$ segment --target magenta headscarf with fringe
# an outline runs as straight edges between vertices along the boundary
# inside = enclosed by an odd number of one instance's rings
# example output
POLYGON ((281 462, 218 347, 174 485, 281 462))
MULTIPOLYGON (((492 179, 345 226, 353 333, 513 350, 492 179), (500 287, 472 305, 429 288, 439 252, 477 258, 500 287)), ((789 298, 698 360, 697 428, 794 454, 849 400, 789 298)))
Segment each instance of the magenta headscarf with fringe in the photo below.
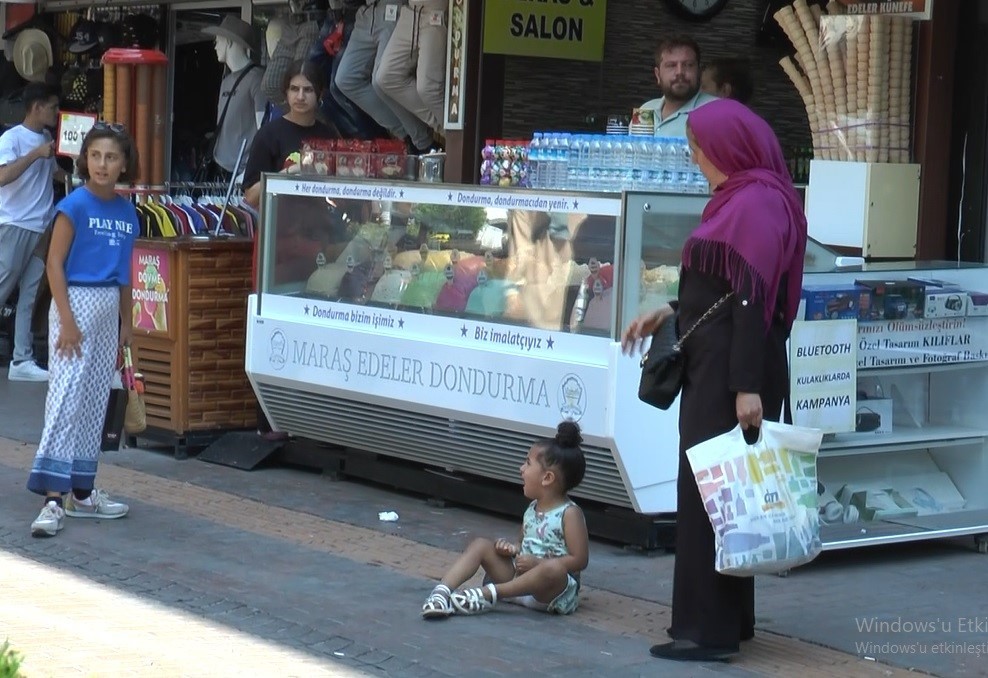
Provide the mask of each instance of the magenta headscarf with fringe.
POLYGON ((801 200, 792 183, 779 142, 768 123, 744 105, 730 99, 720 99, 689 112, 688 124, 697 145, 711 163, 728 177, 716 190, 702 214, 700 224, 688 238, 683 251, 682 267, 726 279, 739 297, 758 301, 764 304, 766 330, 770 327, 782 278, 787 278, 785 319, 787 328, 791 326, 799 306, 807 235, 807 225, 801 200))

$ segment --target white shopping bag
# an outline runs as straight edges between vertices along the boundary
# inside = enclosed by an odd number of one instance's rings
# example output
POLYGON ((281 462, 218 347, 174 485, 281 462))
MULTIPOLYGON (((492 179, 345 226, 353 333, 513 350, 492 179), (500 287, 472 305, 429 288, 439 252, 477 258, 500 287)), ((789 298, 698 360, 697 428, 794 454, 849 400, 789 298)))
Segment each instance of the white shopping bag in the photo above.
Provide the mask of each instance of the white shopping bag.
POLYGON ((757 442, 751 446, 746 442, 740 425, 733 430, 692 447, 686 453, 714 531, 716 547, 716 570, 722 574, 742 576, 778 573, 809 562, 820 553, 816 460, 823 434, 820 430, 763 421, 757 442))

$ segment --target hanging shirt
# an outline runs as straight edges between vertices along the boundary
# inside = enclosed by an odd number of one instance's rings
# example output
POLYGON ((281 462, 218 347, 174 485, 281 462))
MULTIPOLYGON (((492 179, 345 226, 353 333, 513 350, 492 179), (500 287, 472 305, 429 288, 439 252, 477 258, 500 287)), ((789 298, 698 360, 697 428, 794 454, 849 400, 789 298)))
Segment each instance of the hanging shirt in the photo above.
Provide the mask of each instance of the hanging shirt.
POLYGON ((85 186, 72 192, 57 205, 56 212, 66 216, 73 225, 74 235, 64 266, 68 285, 89 286, 122 286, 131 284, 131 258, 134 243, 140 232, 138 216, 132 203, 118 195, 108 201, 95 195, 85 186))
POLYGON ((228 102, 229 102, 222 128, 217 130, 216 142, 213 154, 215 162, 228 172, 235 173, 235 167, 241 143, 246 140, 244 160, 250 150, 252 141, 258 129, 258 114, 265 113, 266 101, 260 86, 265 71, 252 63, 245 68, 250 70, 244 75, 244 69, 227 74, 222 81, 217 113, 217 125, 228 102), (242 80, 233 88, 242 74, 242 80))

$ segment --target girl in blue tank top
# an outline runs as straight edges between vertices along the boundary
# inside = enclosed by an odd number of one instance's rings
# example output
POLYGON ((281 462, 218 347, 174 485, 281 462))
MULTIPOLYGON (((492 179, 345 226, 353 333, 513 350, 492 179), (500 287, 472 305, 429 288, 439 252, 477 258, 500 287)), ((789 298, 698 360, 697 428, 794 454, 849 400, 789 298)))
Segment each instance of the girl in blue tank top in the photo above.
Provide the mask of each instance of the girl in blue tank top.
POLYGON ((568 493, 583 480, 586 464, 580 445, 582 439, 578 424, 569 421, 559 424, 555 438, 540 440, 533 444, 520 470, 525 496, 532 500, 524 515, 520 540, 516 542, 503 538, 497 540, 477 539, 470 545, 433 590, 423 605, 422 616, 427 619, 445 618, 454 614, 473 615, 489 611, 500 601, 505 600, 550 613, 572 614, 579 605, 580 573, 587 567, 589 559, 589 541, 584 516, 580 508, 568 498, 568 493), (478 588, 458 589, 481 569, 485 572, 484 585, 478 588))
POLYGON ((116 193, 117 183, 134 181, 139 160, 131 138, 122 127, 98 122, 84 138, 76 169, 86 183, 57 204, 45 265, 53 299, 49 312, 49 387, 46 400, 44 429, 28 481, 28 489, 43 496, 44 506, 30 528, 34 536, 54 537, 63 528, 65 515, 74 518, 117 519, 128 514, 128 505, 113 500, 95 485, 104 420, 119 348, 130 343, 132 331, 131 256, 140 227, 133 203, 116 193))

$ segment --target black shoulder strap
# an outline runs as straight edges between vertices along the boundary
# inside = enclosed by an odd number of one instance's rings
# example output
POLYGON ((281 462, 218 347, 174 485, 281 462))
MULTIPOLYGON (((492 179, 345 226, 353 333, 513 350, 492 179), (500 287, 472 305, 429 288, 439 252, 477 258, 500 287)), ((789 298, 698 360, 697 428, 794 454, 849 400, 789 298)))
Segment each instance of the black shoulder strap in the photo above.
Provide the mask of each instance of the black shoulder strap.
POLYGON ((214 136, 214 141, 222 128, 222 127, 229 108, 230 102, 238 87, 244 78, 253 68, 258 67, 258 65, 252 62, 251 64, 247 66, 234 82, 234 84, 227 97, 216 128, 216 136, 214 136))

